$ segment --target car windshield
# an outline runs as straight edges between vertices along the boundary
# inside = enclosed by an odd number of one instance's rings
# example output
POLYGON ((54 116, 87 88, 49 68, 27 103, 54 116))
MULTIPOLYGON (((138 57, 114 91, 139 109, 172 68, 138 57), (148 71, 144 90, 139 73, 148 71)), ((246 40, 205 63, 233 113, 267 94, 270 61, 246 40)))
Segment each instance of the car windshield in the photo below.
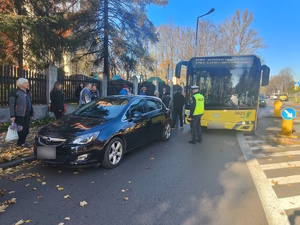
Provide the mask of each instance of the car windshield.
POLYGON ((90 117, 104 119, 106 120, 111 119, 117 117, 124 108, 128 103, 128 99, 99 99, 99 100, 92 102, 89 104, 81 108, 74 113, 74 115, 79 116, 90 117))

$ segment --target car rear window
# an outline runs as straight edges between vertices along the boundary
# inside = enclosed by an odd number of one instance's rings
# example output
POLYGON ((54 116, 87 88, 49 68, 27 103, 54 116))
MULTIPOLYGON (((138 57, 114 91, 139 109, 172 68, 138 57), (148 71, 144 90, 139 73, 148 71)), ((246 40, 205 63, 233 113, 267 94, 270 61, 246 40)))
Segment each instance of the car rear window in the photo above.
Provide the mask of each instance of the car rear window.
POLYGON ((128 99, 100 99, 90 104, 84 106, 78 110, 74 113, 77 116, 81 116, 97 118, 106 119, 111 119, 117 117, 124 108, 128 103, 128 99))

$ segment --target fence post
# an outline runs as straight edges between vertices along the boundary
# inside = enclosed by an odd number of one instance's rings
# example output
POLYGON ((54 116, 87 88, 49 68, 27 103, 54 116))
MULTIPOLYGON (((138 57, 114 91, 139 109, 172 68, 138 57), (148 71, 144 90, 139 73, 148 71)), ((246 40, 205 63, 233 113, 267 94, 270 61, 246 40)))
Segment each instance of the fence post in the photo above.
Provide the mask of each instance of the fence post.
POLYGON ((132 77, 133 87, 133 93, 134 95, 138 95, 138 78, 135 76, 132 77))
POLYGON ((101 82, 102 80, 101 84, 102 86, 101 90, 102 88, 101 92, 102 90, 102 95, 103 97, 107 96, 107 91, 108 79, 106 75, 102 74, 101 77, 101 82))
POLYGON ((54 66, 50 64, 48 68, 47 67, 45 71, 46 79, 46 95, 47 105, 49 105, 50 101, 50 92, 54 86, 54 84, 57 80, 57 68, 54 66))

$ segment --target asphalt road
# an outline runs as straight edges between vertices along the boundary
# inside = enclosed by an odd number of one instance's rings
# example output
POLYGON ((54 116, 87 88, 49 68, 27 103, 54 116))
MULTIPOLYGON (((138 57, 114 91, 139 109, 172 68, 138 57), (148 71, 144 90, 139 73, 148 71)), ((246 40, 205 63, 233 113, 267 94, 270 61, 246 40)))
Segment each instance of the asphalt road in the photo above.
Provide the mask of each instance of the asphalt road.
POLYGON ((0 225, 13 224, 22 219, 30 224, 36 224, 49 225, 62 223, 67 224, 97 224, 106 225, 119 224, 138 225, 142 224, 171 225, 221 224, 266 225, 267 221, 258 195, 237 140, 235 131, 215 130, 204 130, 203 144, 192 145, 187 142, 190 138, 190 128, 186 124, 183 130, 174 130, 170 142, 157 141, 128 153, 119 167, 111 170, 93 167, 82 170, 45 166, 39 164, 29 168, 0 179, 0 189, 6 189, 4 196, 0 197, 1 202, 13 198, 17 199, 15 204, 9 205, 5 212, 0 213, 0 225), (22 173, 38 173, 40 177, 25 178, 14 182, 9 178, 13 178, 22 173), (79 206, 81 201, 87 201, 87 205, 83 207, 79 206), (67 194, 70 198, 64 198, 67 194), (64 219, 70 217, 69 221, 64 219))

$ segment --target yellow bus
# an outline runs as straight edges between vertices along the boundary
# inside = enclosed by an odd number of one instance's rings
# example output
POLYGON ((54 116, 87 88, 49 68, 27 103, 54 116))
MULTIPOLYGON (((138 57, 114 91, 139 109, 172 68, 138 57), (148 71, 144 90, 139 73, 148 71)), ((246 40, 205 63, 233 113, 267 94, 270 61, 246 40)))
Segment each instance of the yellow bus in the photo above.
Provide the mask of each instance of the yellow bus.
POLYGON ((270 70, 268 66, 264 65, 262 66, 259 58, 253 55, 245 55, 243 56, 222 56, 200 57, 195 57, 187 61, 181 61, 176 65, 175 76, 180 79, 182 71, 182 66, 186 66, 185 110, 185 122, 189 124, 189 111, 192 99, 192 95, 191 86, 195 85, 199 86, 200 92, 205 97, 205 111, 201 120, 201 125, 205 126, 209 129, 231 129, 243 131, 255 131, 256 127, 257 117, 259 102, 260 85, 264 86, 268 85, 270 70))

